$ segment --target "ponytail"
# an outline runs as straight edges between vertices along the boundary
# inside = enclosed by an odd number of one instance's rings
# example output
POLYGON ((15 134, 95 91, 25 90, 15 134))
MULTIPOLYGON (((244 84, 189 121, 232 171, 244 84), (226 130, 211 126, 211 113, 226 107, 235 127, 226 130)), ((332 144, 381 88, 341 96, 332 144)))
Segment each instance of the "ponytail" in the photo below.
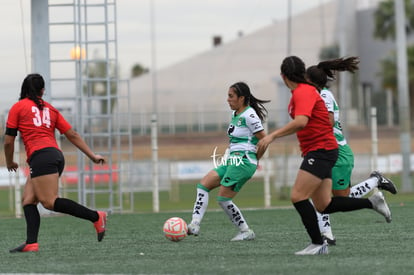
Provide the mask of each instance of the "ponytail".
POLYGON ((351 57, 347 58, 341 58, 329 60, 321 62, 317 65, 312 66, 307 69, 306 74, 310 81, 316 85, 320 89, 324 88, 329 80, 335 80, 335 71, 347 71, 353 73, 358 70, 359 58, 357 57, 351 57))

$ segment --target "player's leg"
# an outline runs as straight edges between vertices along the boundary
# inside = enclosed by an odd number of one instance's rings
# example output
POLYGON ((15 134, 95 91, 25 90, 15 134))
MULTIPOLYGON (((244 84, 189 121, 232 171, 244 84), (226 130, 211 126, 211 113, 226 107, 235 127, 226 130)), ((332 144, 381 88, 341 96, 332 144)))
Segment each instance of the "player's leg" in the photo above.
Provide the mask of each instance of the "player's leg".
MULTIPOLYGON (((332 190, 333 196, 341 196, 348 197, 350 192, 351 180, 352 171, 354 166, 354 156, 352 151, 348 145, 339 147, 339 155, 334 167, 332 169, 332 190)), ((319 224, 323 238, 327 240, 328 244, 332 245, 336 245, 336 240, 333 234, 331 226, 330 215, 328 214, 320 214, 319 224)))
MULTIPOLYGON (((331 193, 331 184, 330 179, 324 181, 309 172, 303 170, 299 170, 291 194, 291 200, 295 208, 299 214, 302 222, 311 240, 311 244, 304 249, 295 253, 297 255, 305 255, 326 254, 328 253, 327 246, 323 239, 319 228, 316 211, 309 199, 305 199, 316 192, 320 186, 328 186, 325 191, 327 196, 330 197, 331 193)), ((314 202, 316 207, 317 203, 322 203, 312 198, 313 203, 314 202)))
POLYGON ((58 195, 58 181, 64 167, 65 162, 62 152, 54 148, 44 148, 41 152, 32 157, 30 162, 32 183, 36 197, 42 204, 45 208, 54 211, 71 215, 80 218, 91 221, 94 225, 97 234, 98 242, 103 239, 105 232, 107 213, 102 211, 98 211, 92 210, 72 200, 64 198, 60 198, 58 195))
POLYGON ((316 212, 318 221, 318 225, 321 233, 323 237, 328 243, 330 245, 336 245, 336 239, 333 234, 331 226, 330 214, 323 214, 317 211, 316 212))
POLYGON ((397 194, 397 190, 395 186, 391 180, 387 178, 377 171, 375 171, 371 173, 370 178, 367 179, 351 187, 350 194, 351 197, 354 197, 359 198, 364 196, 376 188, 377 188, 388 191, 393 194, 397 194))
POLYGON ((26 181, 24 188, 22 200, 23 210, 25 218, 26 224, 26 242, 15 248, 10 250, 11 253, 18 252, 38 252, 38 236, 40 225, 40 215, 37 206, 37 200, 36 200, 31 180, 29 175, 26 181))
MULTIPOLYGON (((296 177, 295 182, 292 188, 291 193, 291 200, 293 204, 298 212, 307 231, 311 239, 312 243, 317 244, 322 244, 323 242, 320 230, 318 225, 316 213, 315 209, 318 205, 319 202, 313 199, 312 200, 315 205, 315 207, 312 204, 309 199, 319 187, 322 183, 321 179, 307 171, 300 169, 296 177)), ((331 186, 329 183, 328 195, 330 198, 331 190, 331 186)))
POLYGON ((224 174, 225 170, 225 166, 210 171, 200 182, 197 186, 197 190, 196 199, 194 203, 192 216, 192 220, 188 225, 188 234, 197 236, 199 234, 200 226, 202 220, 207 209, 209 201, 209 192, 220 185, 220 174, 224 174))
POLYGON ((338 150, 332 150, 328 151, 322 150, 310 152, 304 157, 292 188, 291 195, 291 200, 295 208, 299 214, 304 225, 311 240, 311 244, 304 249, 295 253, 297 255, 307 255, 328 254, 328 249, 327 242, 323 240, 318 224, 317 217, 315 209, 320 212, 328 205, 331 198, 332 182, 332 167, 334 166, 338 156, 338 150), (313 200, 314 206, 310 203, 309 197, 313 200))
POLYGON ((104 236, 107 216, 106 212, 92 210, 72 200, 66 198, 62 198, 58 197, 58 173, 36 177, 32 179, 36 195, 39 200, 45 208, 53 211, 67 214, 83 219, 91 221, 93 223, 98 236, 98 241, 102 240, 104 236))
POLYGON ((251 163, 245 158, 241 160, 243 164, 239 163, 237 164, 229 165, 225 174, 222 179, 217 199, 218 203, 229 218, 239 231, 238 234, 230 241, 236 241, 251 240, 255 239, 255 235, 254 231, 250 229, 248 224, 242 213, 238 207, 233 201, 233 199, 241 189, 246 182, 250 179, 256 170, 257 166, 251 163))

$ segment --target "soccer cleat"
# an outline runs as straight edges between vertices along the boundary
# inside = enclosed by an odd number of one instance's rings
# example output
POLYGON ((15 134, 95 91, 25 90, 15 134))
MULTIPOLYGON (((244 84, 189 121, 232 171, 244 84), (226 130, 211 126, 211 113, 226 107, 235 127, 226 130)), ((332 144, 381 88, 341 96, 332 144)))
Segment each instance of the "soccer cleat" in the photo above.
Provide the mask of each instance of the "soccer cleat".
POLYGON ((199 235, 200 225, 198 222, 190 222, 192 223, 188 224, 187 228, 188 230, 187 234, 190 235, 198 236, 199 235))
POLYGON ((384 196, 381 191, 378 191, 368 198, 372 204, 374 210, 384 216, 387 222, 390 223, 392 219, 391 216, 391 212, 385 200, 384 196))
POLYGON ((322 237, 328 244, 329 245, 336 245, 336 240, 331 231, 327 232, 322 232, 322 237))
POLYGON ((235 237, 230 240, 233 241, 241 241, 254 240, 256 236, 255 235, 254 231, 250 229, 246 230, 248 231, 240 231, 235 237))
POLYGON ((328 245, 326 241, 324 241, 323 244, 314 244, 312 243, 304 249, 300 251, 295 252, 295 255, 320 255, 327 254, 329 253, 328 249, 328 245))
POLYGON ((370 177, 376 177, 378 180, 378 188, 384 190, 388 191, 393 194, 396 194, 397 192, 396 188, 392 181, 389 179, 383 176, 380 172, 376 171, 375 171, 371 173, 370 177))
POLYGON ((25 252, 37 252, 39 251, 39 247, 38 243, 34 243, 28 244, 24 243, 19 246, 13 249, 9 250, 10 253, 25 252))
POLYGON ((99 219, 98 217, 98 219, 95 223, 94 221, 94 226, 96 230, 97 234, 97 238, 99 242, 103 239, 105 234, 106 228, 107 217, 107 213, 102 211, 97 211, 99 219))

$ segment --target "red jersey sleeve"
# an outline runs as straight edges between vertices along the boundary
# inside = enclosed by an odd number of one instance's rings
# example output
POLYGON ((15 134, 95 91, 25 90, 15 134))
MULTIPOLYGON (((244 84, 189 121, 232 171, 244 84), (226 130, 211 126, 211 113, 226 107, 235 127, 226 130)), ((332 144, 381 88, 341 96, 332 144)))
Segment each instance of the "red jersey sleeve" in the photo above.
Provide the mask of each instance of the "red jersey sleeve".
POLYGON ((19 117, 18 104, 14 104, 9 111, 7 120, 6 125, 7 128, 16 129, 18 128, 19 124, 19 117))
POLYGON ((57 114, 56 127, 56 129, 62 134, 66 133, 68 130, 72 128, 71 126, 62 115, 59 111, 57 114))

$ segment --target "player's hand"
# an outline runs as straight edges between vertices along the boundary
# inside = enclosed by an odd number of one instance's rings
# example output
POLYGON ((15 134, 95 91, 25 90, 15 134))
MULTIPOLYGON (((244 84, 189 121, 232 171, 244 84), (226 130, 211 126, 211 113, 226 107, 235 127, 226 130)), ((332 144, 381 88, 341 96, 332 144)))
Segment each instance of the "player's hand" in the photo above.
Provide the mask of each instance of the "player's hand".
POLYGON ((7 164, 7 168, 9 172, 16 172, 17 168, 18 168, 18 164, 15 162, 10 163, 12 164, 7 164))
POLYGON ((98 154, 96 154, 92 160, 93 162, 97 164, 101 164, 101 165, 105 163, 106 163, 106 162, 103 156, 102 156, 98 154))
POLYGON ((267 135, 261 139, 260 140, 257 145, 257 152, 260 152, 262 154, 264 153, 269 145, 273 140, 273 138, 269 135, 267 135))

